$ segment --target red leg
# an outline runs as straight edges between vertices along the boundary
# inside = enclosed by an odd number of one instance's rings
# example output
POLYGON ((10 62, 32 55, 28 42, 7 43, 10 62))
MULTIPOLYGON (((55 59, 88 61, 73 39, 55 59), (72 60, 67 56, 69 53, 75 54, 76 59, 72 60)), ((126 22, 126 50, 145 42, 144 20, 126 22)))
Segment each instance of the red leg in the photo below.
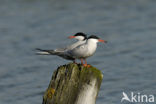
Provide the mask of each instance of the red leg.
POLYGON ((88 65, 86 59, 85 60, 84 58, 85 62, 84 66, 90 67, 90 65, 88 65))
POLYGON ((83 59, 81 59, 81 63, 83 66, 83 59))
POLYGON ((86 59, 84 59, 85 62, 86 63, 82 65, 87 66, 87 62, 86 59))
POLYGON ((87 65, 87 63, 86 59, 84 59, 85 61, 85 65, 87 65))

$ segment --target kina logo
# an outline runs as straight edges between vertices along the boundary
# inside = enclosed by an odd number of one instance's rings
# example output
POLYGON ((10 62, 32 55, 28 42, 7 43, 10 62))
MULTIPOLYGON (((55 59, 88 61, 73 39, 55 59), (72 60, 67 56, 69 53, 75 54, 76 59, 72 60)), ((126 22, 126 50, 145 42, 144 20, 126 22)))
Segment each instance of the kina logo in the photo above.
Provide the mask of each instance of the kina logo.
POLYGON ((149 95, 137 93, 131 92, 129 96, 128 97, 128 93, 127 95, 124 91, 122 94, 122 97, 121 102, 127 101, 128 102, 137 102, 135 103, 139 102, 143 102, 141 103, 145 102, 143 103, 155 102, 154 99, 154 95, 149 95))

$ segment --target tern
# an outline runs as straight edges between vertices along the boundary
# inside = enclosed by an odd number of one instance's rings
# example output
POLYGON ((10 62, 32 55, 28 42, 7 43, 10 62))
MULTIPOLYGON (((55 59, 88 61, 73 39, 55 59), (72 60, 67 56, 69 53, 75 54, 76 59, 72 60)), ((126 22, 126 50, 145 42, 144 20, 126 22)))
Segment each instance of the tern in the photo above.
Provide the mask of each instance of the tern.
POLYGON ((90 57, 91 56, 95 53, 97 47, 97 43, 100 42, 107 43, 107 41, 103 40, 98 37, 94 35, 92 35, 88 37, 87 41, 83 44, 80 45, 76 47, 71 50, 70 50, 66 52, 70 55, 68 56, 71 56, 76 59, 81 59, 81 64, 82 64, 85 66, 90 66, 88 65, 87 64, 86 58, 90 57), (83 60, 85 61, 85 64, 83 64, 83 60))
POLYGON ((77 42, 64 48, 60 48, 53 50, 46 50, 38 48, 36 50, 40 51, 39 52, 35 52, 39 55, 56 55, 68 60, 72 60, 75 64, 76 63, 75 60, 76 59, 67 53, 69 51, 70 51, 76 47, 80 45, 85 43, 87 38, 87 35, 85 33, 79 32, 74 35, 72 36, 67 37, 71 39, 73 38, 79 41, 77 41, 77 42))

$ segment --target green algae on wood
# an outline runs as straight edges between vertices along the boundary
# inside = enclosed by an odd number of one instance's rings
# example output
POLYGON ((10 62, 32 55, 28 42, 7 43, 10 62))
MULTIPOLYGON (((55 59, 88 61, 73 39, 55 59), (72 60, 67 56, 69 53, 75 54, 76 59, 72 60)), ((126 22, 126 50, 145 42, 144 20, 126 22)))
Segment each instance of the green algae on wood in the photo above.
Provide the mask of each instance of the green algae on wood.
POLYGON ((103 76, 100 70, 99 70, 92 66, 88 67, 85 67, 79 64, 79 65, 71 63, 70 64, 61 66, 55 71, 54 72, 51 80, 49 86, 44 94, 43 99, 43 104, 81 104, 95 104, 96 98, 97 95, 102 81, 103 76), (92 99, 94 100, 89 100, 92 99), (84 96, 86 97, 83 97, 84 96))

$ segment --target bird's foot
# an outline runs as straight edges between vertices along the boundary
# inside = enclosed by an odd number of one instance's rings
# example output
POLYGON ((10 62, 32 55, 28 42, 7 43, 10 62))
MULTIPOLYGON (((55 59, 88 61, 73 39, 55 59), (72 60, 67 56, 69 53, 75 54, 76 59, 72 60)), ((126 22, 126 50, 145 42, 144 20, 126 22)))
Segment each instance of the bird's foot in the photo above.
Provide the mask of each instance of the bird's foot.
POLYGON ((88 64, 83 64, 84 67, 88 67, 88 68, 92 66, 88 64))

